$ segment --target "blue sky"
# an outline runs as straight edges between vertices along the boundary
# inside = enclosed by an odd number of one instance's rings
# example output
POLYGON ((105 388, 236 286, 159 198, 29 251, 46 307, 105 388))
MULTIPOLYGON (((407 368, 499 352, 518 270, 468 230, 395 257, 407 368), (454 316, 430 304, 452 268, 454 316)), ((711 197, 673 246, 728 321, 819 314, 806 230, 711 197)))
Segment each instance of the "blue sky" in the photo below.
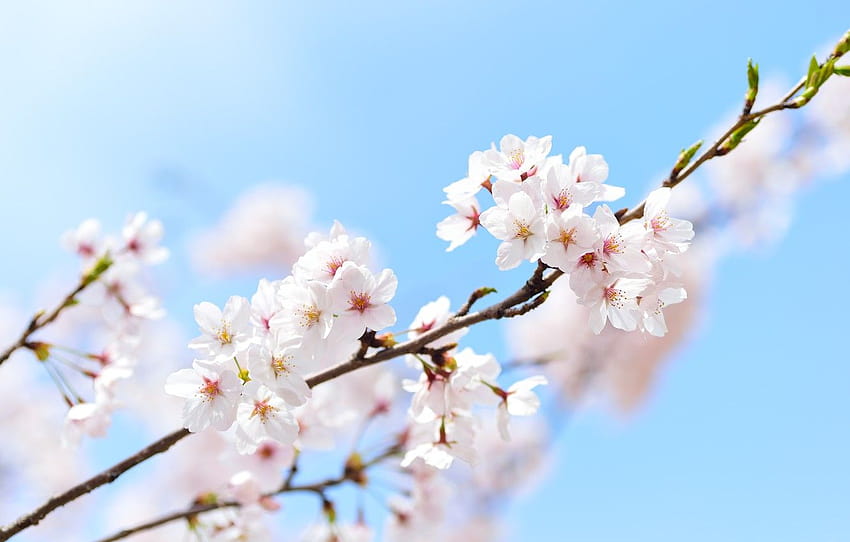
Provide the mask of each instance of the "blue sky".
MULTIPOLYGON (((841 2, 808 2, 785 8, 769 2, 672 3, 470 2, 251 3, 163 2, 113 3, 103 1, 80 7, 61 3, 4 3, 0 8, 0 187, 0 225, 7 233, 0 290, 29 308, 39 283, 34 277, 57 278, 72 272, 74 264, 57 248, 58 233, 93 215, 116 227, 129 211, 142 208, 164 220, 175 257, 166 269, 168 311, 190 327, 192 304, 202 300, 221 302, 231 293, 250 294, 258 277, 227 281, 199 280, 188 272, 183 250, 189 234, 213 222, 235 196, 256 183, 271 180, 300 184, 315 194, 318 224, 327 225, 335 218, 373 238, 401 280, 396 306, 404 322, 439 292, 458 300, 483 283, 508 291, 529 271, 499 274, 492 262, 495 243, 485 239, 448 255, 432 231, 444 214, 441 187, 464 175, 467 155, 508 133, 554 136, 555 149, 566 153, 578 144, 605 155, 611 167, 611 182, 628 188, 626 204, 638 201, 649 181, 670 167, 679 149, 705 134, 743 95, 747 57, 761 63, 762 73, 797 78, 814 51, 850 27, 850 10, 841 2)), ((596 413, 577 416, 557 440, 558 467, 536 493, 521 500, 511 512, 516 540, 840 540, 848 530, 850 374, 845 342, 847 257, 840 227, 850 193, 846 178, 802 193, 794 226, 779 247, 727 260, 718 271, 700 329, 667 369, 645 409, 626 422, 596 413)), ((474 334, 481 350, 503 350, 496 325, 474 334)))

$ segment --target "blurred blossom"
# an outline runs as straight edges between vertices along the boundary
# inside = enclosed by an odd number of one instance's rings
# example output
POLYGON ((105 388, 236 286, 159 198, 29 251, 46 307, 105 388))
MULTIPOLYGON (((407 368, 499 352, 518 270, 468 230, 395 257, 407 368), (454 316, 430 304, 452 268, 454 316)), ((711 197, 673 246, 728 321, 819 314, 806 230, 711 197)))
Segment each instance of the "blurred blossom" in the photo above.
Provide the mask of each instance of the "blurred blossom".
POLYGON ((305 191, 297 187, 277 184, 265 184, 250 189, 235 200, 216 224, 199 234, 190 247, 194 264, 199 272, 215 276, 224 276, 266 269, 285 271, 305 252, 304 241, 312 214, 313 205, 311 196, 305 191))

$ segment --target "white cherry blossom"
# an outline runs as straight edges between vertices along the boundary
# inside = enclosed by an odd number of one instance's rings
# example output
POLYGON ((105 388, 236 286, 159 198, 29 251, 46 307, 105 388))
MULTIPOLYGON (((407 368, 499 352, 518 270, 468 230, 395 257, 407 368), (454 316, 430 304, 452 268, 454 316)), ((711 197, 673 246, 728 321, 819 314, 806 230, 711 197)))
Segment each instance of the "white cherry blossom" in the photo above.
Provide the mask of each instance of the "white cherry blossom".
POLYGON ((251 343, 253 332, 250 322, 251 312, 247 299, 239 296, 231 296, 226 303, 223 310, 209 302, 203 302, 194 306, 194 316, 203 334, 190 342, 189 347, 198 350, 200 354, 208 357, 210 361, 221 362, 227 361, 246 349, 251 343))
POLYGON ((377 331, 394 324, 396 320, 395 311, 387 303, 394 297, 398 282, 392 270, 385 269, 375 277, 368 268, 346 261, 338 271, 328 291, 328 295, 337 318, 334 327, 342 328, 342 336, 357 338, 368 328, 377 331))
POLYGON ((298 424, 289 405, 279 396, 266 386, 256 381, 250 381, 244 387, 243 396, 237 408, 235 433, 237 449, 241 454, 250 454, 255 452, 264 440, 271 440, 283 444, 293 444, 298 434, 298 424))
POLYGON ((493 144, 491 149, 484 152, 487 163, 491 174, 503 181, 516 182, 521 182, 536 174, 539 168, 543 166, 546 158, 551 149, 552 143, 551 135, 541 138, 531 136, 524 141, 511 133, 501 138, 499 151, 493 144))
POLYGON ((222 431, 227 429, 232 425, 236 415, 236 408, 242 389, 242 383, 235 372, 228 370, 214 371, 195 362, 192 369, 182 369, 170 375, 165 384, 166 393, 185 399, 183 411, 183 424, 190 432, 198 432, 210 427, 222 431))

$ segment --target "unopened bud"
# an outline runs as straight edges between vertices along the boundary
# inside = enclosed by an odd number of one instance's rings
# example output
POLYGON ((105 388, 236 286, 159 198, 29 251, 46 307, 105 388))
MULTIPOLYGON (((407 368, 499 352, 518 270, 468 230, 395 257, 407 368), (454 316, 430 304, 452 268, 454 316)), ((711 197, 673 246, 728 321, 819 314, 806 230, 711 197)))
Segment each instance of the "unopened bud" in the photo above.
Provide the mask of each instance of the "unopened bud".
POLYGON ((848 30, 842 37, 836 45, 833 54, 834 57, 837 58, 850 51, 850 30, 848 30))

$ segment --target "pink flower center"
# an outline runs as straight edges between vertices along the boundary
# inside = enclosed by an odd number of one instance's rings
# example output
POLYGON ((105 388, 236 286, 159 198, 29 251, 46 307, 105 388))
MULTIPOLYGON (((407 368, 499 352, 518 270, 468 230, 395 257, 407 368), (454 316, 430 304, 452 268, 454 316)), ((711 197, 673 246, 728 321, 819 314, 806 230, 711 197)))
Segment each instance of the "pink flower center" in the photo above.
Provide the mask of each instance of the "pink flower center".
POLYGON ((300 325, 305 328, 309 328, 312 327, 318 323, 320 319, 321 313, 315 305, 305 305, 300 308, 298 312, 300 316, 300 325))
POLYGON ((205 400, 209 401, 213 400, 217 396, 221 394, 218 380, 212 380, 204 376, 203 378, 204 383, 199 390, 199 393, 203 396, 205 400))
POLYGON ((292 360, 293 356, 278 354, 273 356, 271 366, 276 376, 290 372, 292 368, 292 360))
POLYGON ((216 337, 222 345, 228 344, 232 344, 233 337, 230 330, 227 322, 222 322, 221 328, 218 331, 216 337))
POLYGON ((254 403, 254 408, 250 416, 250 417, 259 416, 261 421, 264 423, 268 421, 269 417, 273 415, 278 409, 273 406, 268 404, 267 400, 256 400, 254 403))
POLYGON ((79 243, 77 250, 78 254, 84 257, 90 257, 94 256, 95 250, 94 252, 94 247, 90 244, 84 243, 79 243))
POLYGON ((588 269, 595 268, 598 258, 595 252, 588 252, 581 256, 579 259, 578 265, 588 268, 588 269))
POLYGON ((572 204, 573 198, 571 193, 570 193, 565 189, 552 198, 553 206, 557 209, 561 211, 565 210, 572 204))
POLYGON ((517 148, 511 152, 508 156, 508 165, 511 169, 518 170, 523 165, 524 161, 524 150, 521 148, 517 148))
POLYGON ((666 212, 662 211, 659 215, 653 218, 650 222, 650 224, 654 232, 662 232, 667 230, 671 225, 669 217, 666 212))
POLYGON ((615 234, 606 238, 603 245, 603 252, 606 254, 612 254, 610 253, 621 254, 623 251, 622 246, 622 239, 619 234, 615 234))
POLYGON ((526 240, 533 235, 533 232, 529 229, 529 225, 523 221, 517 220, 514 221, 515 231, 515 238, 519 239, 526 240))
POLYGON ((563 245, 565 249, 571 244, 575 243, 574 239, 576 227, 566 230, 562 229, 558 241, 563 245))
POLYGON ((616 308, 621 309, 625 306, 625 297, 623 291, 612 286, 605 288, 604 293, 606 299, 608 304, 616 308))
POLYGON ((339 268, 345 263, 346 259, 341 257, 331 257, 326 263, 326 269, 329 275, 334 276, 339 268))
POLYGON ((349 294, 349 298, 348 302, 350 307, 349 310, 354 310, 362 313, 370 307, 370 294, 363 292, 357 292, 351 291, 349 294))

